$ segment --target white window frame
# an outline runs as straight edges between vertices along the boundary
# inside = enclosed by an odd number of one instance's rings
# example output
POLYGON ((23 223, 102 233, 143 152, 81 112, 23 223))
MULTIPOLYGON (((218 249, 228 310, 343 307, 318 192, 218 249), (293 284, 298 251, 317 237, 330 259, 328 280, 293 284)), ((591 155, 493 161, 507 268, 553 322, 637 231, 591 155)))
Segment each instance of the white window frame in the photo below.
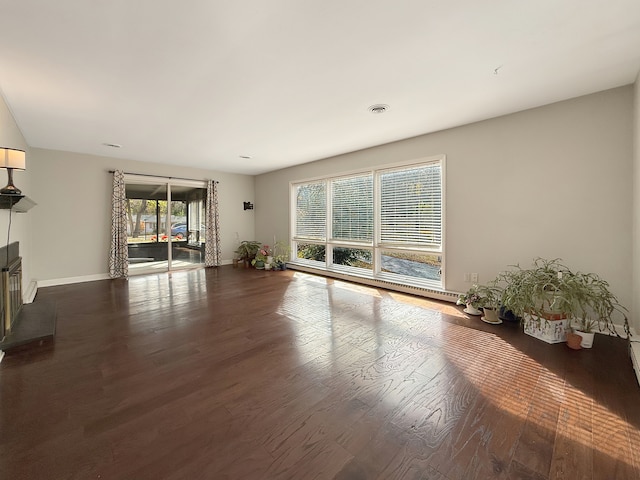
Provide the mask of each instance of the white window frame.
POLYGON ((290 182, 290 202, 291 262, 320 270, 333 271, 344 274, 418 287, 445 290, 446 278, 445 279, 446 211, 446 155, 439 155, 405 162, 384 165, 370 169, 354 171, 334 176, 318 177, 290 182), (441 244, 434 248, 415 245, 405 245, 385 244, 381 243, 381 190, 380 175, 388 171, 423 167, 435 164, 440 165, 441 181, 441 244), (332 233, 332 181, 367 174, 373 175, 373 241, 349 241, 334 239, 332 233), (296 236, 296 190, 299 185, 325 182, 326 208, 326 228, 324 240, 310 239, 296 236), (434 254, 441 258, 441 272, 439 281, 387 273, 381 271, 381 254, 382 250, 422 254, 434 254), (359 248, 372 250, 373 267, 371 271, 361 268, 333 264, 333 247, 359 248), (325 246, 325 262, 297 258, 297 249, 299 244, 316 244, 325 246))

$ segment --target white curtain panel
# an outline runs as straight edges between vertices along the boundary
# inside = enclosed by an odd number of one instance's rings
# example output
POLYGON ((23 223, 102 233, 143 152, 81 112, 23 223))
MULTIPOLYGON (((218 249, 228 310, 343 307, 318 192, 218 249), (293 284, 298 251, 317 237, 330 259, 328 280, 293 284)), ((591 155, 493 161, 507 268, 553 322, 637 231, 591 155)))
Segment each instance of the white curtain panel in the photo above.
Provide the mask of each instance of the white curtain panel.
POLYGON ((112 212, 111 237, 109 260, 109 273, 111 278, 128 278, 128 256, 127 233, 126 200, 124 172, 120 170, 116 170, 113 175, 112 212))
POLYGON ((220 265, 221 250, 220 243, 219 217, 218 208, 217 182, 208 179, 207 186, 207 193, 205 210, 206 214, 205 223, 206 234, 205 251, 205 267, 211 267, 220 265))

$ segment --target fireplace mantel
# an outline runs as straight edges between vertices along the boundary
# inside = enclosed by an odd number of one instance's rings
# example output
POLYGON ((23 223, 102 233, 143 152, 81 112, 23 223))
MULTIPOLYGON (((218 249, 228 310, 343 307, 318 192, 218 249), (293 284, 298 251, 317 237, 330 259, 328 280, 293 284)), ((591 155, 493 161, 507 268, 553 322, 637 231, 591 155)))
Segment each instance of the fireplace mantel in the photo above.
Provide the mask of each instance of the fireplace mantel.
POLYGON ((0 209, 11 209, 15 212, 20 213, 25 213, 36 205, 36 203, 28 197, 24 195, 6 194, 0 194, 0 209))

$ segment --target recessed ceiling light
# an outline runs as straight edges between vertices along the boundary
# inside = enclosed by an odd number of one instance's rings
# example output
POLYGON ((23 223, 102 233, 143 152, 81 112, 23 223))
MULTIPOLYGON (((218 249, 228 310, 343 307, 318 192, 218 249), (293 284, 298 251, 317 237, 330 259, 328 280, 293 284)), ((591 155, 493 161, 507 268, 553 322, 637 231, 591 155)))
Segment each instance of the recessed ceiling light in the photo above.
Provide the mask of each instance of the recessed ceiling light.
POLYGON ((390 105, 382 104, 375 104, 368 107, 368 109, 371 113, 378 114, 386 112, 390 107, 388 106, 390 105))
POLYGON ((239 158, 246 159, 251 159, 252 157, 248 155, 239 155, 239 158))
POLYGON ((121 148, 122 146, 123 145, 111 143, 103 143, 102 145, 113 148, 121 148))

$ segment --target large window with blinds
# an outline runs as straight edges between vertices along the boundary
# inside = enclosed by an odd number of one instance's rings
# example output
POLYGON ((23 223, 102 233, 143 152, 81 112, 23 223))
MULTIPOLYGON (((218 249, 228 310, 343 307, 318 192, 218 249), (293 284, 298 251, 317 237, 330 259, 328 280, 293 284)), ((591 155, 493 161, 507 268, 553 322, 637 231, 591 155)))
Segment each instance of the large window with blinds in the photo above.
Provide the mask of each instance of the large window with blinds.
POLYGON ((313 183, 298 185, 296 189, 296 237, 300 239, 325 240, 326 236, 326 186, 325 182, 315 182, 313 183))
POLYGON ((434 164, 380 172, 380 243, 388 245, 412 245, 424 247, 440 248, 442 235, 442 199, 441 168, 439 164, 434 164))
POLYGON ((293 261, 303 265, 414 286, 443 288, 443 262, 444 156, 415 163, 382 168, 338 177, 331 177, 292 184, 292 229, 293 261))
POLYGON ((331 215, 332 225, 331 238, 336 240, 373 242, 373 174, 367 174, 331 180, 331 215))

